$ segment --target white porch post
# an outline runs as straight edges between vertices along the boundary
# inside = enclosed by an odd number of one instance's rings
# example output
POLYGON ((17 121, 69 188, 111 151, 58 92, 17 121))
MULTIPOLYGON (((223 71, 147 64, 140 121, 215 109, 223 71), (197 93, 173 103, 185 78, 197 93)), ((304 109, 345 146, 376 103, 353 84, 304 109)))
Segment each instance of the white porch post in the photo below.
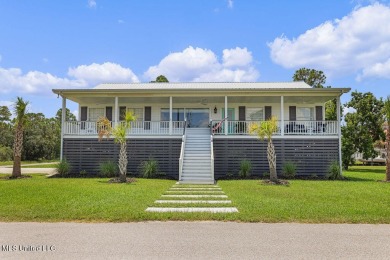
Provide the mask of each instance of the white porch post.
POLYGON ((62 97, 62 107, 61 124, 61 143, 60 158, 61 162, 63 159, 63 141, 65 129, 66 111, 66 98, 64 97, 62 97))
POLYGON ((280 120, 280 124, 281 136, 284 136, 284 96, 281 96, 281 105, 280 120))
POLYGON ((340 170, 342 173, 342 162, 341 145, 341 124, 340 117, 341 119, 340 110, 340 96, 338 96, 337 99, 337 107, 336 105, 337 113, 336 111, 337 117, 337 122, 336 124, 338 132, 339 142, 339 160, 340 170))
POLYGON ((225 119, 226 117, 225 124, 225 135, 228 135, 228 119, 229 121, 228 116, 228 99, 226 95, 225 98, 225 119))
POLYGON ((169 135, 172 135, 172 129, 173 131, 172 127, 173 127, 172 121, 172 117, 173 103, 173 99, 171 95, 169 98, 169 104, 170 102, 169 107, 170 105, 169 110, 169 135))
POLYGON ((119 112, 118 114, 119 110, 118 103, 118 97, 115 97, 115 101, 114 114, 114 122, 113 126, 115 127, 116 126, 118 122, 118 118, 119 118, 118 116, 119 112))

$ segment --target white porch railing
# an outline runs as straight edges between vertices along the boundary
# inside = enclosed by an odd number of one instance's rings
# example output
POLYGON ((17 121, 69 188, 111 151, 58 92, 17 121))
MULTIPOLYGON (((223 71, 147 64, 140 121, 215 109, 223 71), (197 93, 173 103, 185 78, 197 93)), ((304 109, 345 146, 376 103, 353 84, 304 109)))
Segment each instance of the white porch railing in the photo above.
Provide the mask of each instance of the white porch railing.
MULTIPOLYGON (((131 128, 127 130, 127 135, 169 135, 169 121, 136 121, 131 123, 131 128)), ((97 124, 96 122, 88 121, 66 121, 64 129, 64 135, 82 135, 80 136, 89 135, 97 135, 98 131, 97 124)), ((182 135, 185 122, 183 121, 172 121, 172 135, 182 135)), ((122 124, 124 122, 118 122, 122 124)))
MULTIPOLYGON (((326 136, 331 135, 338 135, 338 131, 339 125, 337 121, 291 121, 285 120, 283 126, 281 125, 281 121, 277 121, 278 129, 275 135, 281 135, 281 126, 284 129, 284 135, 322 135, 326 136)), ((249 135, 249 130, 250 124, 259 122, 257 121, 228 121, 228 135, 249 135)), ((224 129, 225 125, 223 123, 220 127, 214 130, 214 135, 224 135, 225 131, 224 129)), ((211 126, 215 125, 220 121, 212 121, 211 126)))
POLYGON ((181 180, 183 169, 184 156, 186 141, 186 122, 184 122, 183 134, 182 139, 181 150, 179 160, 179 181, 181 181, 181 180))

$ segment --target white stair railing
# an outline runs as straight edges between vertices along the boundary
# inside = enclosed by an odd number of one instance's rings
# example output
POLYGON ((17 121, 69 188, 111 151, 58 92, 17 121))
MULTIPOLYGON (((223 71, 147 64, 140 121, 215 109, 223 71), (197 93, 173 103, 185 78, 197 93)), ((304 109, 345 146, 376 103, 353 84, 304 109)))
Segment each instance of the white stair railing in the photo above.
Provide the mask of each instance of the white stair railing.
POLYGON ((183 131, 182 142, 181 146, 181 150, 179 160, 179 182, 182 178, 183 167, 184 155, 186 140, 186 129, 187 121, 184 122, 183 131))
POLYGON ((211 159, 210 157, 211 161, 211 176, 213 180, 215 180, 214 175, 214 159, 213 144, 213 137, 214 136, 210 135, 210 149, 211 159))

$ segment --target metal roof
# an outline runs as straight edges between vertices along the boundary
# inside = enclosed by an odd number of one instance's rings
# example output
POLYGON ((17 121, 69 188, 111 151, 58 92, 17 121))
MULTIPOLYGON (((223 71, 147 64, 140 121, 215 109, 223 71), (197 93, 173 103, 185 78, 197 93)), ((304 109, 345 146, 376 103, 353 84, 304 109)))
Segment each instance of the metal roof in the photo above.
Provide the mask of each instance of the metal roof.
POLYGON ((202 82, 170 83, 116 83, 100 84, 92 89, 107 90, 161 90, 186 90, 191 89, 206 90, 236 90, 243 89, 241 90, 272 89, 308 89, 313 88, 301 80, 297 82, 202 82))

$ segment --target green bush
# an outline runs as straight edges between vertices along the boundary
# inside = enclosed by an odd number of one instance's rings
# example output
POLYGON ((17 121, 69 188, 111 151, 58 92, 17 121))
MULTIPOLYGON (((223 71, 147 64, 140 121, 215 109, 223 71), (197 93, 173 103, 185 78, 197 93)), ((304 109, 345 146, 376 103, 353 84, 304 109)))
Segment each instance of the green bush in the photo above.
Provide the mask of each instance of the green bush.
POLYGON ((61 176, 65 177, 66 176, 70 173, 70 168, 71 170, 70 164, 66 161, 68 160, 64 159, 58 163, 55 168, 56 168, 57 173, 61 176))
POLYGON ((155 159, 149 159, 148 161, 144 161, 140 164, 139 169, 140 175, 145 178, 153 178, 157 176, 159 172, 159 168, 158 163, 155 159))
POLYGON ((108 161, 101 163, 99 166, 99 172, 102 177, 107 177, 109 178, 114 177, 118 175, 118 167, 116 163, 112 161, 108 161))
POLYGON ((287 161, 283 166, 282 172, 284 177, 289 178, 294 178, 296 174, 296 164, 290 161, 287 161))
POLYGON ((12 159, 13 151, 10 147, 2 146, 0 144, 0 161, 11 161, 12 159))
POLYGON ((86 170, 81 170, 79 174, 81 178, 82 176, 84 178, 88 175, 86 170))
POLYGON ((252 165, 250 161, 245 159, 243 160, 242 160, 240 164, 239 177, 241 178, 245 178, 250 176, 250 173, 252 169, 252 165))
POLYGON ((339 180, 343 179, 343 177, 341 171, 340 166, 338 161, 333 161, 329 167, 327 176, 325 176, 329 179, 334 180, 339 180))

